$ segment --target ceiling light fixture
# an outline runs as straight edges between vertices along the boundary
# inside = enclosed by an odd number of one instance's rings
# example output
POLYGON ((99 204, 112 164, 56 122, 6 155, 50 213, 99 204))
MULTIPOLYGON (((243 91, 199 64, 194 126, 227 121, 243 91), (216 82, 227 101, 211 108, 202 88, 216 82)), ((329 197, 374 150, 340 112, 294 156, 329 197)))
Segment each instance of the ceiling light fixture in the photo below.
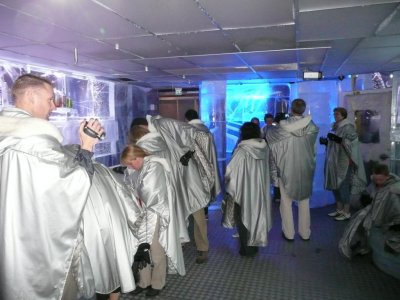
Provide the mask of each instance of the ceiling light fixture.
POLYGON ((310 80, 314 79, 319 80, 323 78, 322 73, 323 72, 316 72, 308 71, 304 71, 303 74, 303 79, 305 80, 309 79, 310 80))
POLYGON ((119 50, 119 43, 115 43, 115 50, 119 50))
POLYGON ((145 72, 148 72, 149 70, 147 64, 145 67, 145 72))
POLYGON ((77 64, 78 62, 78 50, 75 46, 74 51, 74 64, 77 64))
POLYGON ((186 79, 186 77, 183 73, 182 78, 182 79, 186 79))
POLYGON ((393 78, 393 74, 392 73, 388 76, 391 78, 393 78))

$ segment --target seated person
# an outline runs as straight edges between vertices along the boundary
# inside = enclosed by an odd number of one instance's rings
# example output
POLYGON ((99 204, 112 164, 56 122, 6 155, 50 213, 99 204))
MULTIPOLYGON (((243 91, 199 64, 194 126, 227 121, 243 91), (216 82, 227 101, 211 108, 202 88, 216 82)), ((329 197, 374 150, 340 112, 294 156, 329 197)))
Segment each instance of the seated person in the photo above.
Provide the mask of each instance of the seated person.
POLYGON ((372 200, 371 204, 362 209, 355 214, 347 226, 339 243, 339 250, 345 257, 350 258, 357 254, 364 254, 370 251, 368 240, 371 229, 378 228, 385 233, 386 239, 385 243, 388 250, 398 251, 399 241, 395 236, 399 234, 397 230, 400 225, 400 178, 393 174, 389 173, 389 169, 386 165, 378 164, 373 168, 372 182, 368 187, 366 191, 372 200))

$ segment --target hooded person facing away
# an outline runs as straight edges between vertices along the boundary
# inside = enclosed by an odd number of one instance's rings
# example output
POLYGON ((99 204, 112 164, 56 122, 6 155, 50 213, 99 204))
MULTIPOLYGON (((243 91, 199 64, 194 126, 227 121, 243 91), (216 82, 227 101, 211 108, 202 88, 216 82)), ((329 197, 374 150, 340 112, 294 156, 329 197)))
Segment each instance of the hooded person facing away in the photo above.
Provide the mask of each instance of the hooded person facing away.
POLYGON ((311 235, 310 220, 309 199, 312 193, 313 180, 316 162, 316 149, 315 144, 319 129, 314 123, 310 116, 302 116, 306 108, 306 102, 302 99, 294 99, 291 105, 292 116, 286 120, 282 120, 279 125, 266 132, 266 139, 270 148, 272 157, 271 161, 273 172, 273 177, 278 179, 281 195, 280 210, 282 222, 282 234, 285 239, 293 242, 295 233, 293 219, 292 204, 293 200, 298 200, 299 228, 299 235, 304 240, 309 240, 311 235))

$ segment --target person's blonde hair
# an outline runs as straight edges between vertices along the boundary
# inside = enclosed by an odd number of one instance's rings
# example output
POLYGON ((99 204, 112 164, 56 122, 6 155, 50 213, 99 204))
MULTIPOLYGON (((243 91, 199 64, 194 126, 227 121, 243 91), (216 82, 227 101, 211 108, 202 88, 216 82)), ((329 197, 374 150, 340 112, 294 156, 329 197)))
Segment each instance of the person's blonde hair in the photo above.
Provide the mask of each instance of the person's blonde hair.
POLYGON ((143 126, 139 125, 133 125, 130 130, 128 139, 130 144, 136 144, 139 139, 150 132, 148 129, 143 126))
POLYGON ((143 158, 150 155, 149 153, 148 153, 140 147, 136 145, 127 145, 123 150, 121 154, 121 159, 120 157, 121 164, 126 165, 127 165, 136 158, 140 157, 143 158))

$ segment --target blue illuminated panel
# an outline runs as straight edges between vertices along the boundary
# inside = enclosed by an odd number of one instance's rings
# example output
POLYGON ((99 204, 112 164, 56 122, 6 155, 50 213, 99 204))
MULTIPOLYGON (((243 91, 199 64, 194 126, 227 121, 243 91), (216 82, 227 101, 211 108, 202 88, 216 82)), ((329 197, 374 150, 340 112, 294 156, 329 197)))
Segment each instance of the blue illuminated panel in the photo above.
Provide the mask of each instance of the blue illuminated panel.
POLYGON ((289 85, 283 84, 270 84, 264 80, 254 80, 242 81, 232 80, 226 82, 226 153, 232 152, 236 144, 239 134, 240 126, 245 122, 250 121, 253 117, 257 117, 261 121, 260 126, 264 126, 264 114, 270 113, 274 115, 278 112, 287 112, 290 93, 290 89, 289 85))

